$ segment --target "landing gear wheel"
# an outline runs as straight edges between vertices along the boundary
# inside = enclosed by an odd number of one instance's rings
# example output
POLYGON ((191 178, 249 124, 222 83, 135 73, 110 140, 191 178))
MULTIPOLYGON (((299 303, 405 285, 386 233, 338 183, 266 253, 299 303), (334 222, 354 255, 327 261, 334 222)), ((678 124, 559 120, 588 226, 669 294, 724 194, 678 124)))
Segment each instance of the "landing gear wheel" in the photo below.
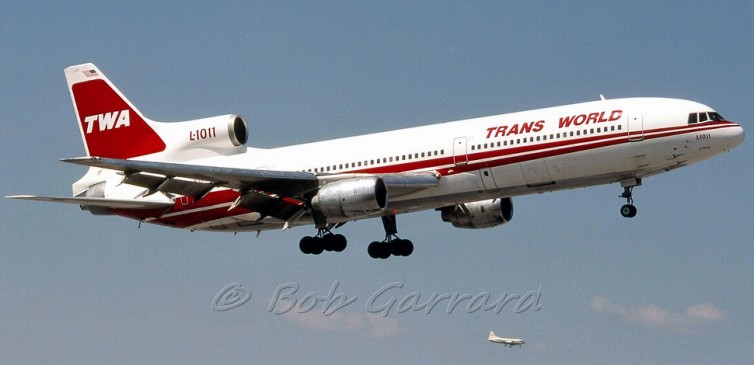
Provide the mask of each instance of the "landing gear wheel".
POLYGON ((324 239, 320 237, 312 237, 312 241, 313 243, 310 252, 312 254, 317 255, 321 254, 324 250, 325 248, 324 239))
POLYGON ((408 256, 412 253, 414 248, 413 244, 410 240, 406 239, 399 239, 397 243, 398 243, 397 250, 393 254, 397 256, 408 256))
POLYGON ((368 250, 367 250, 370 257, 375 259, 380 257, 379 256, 379 252, 378 254, 379 247, 378 247, 381 243, 377 241, 372 241, 368 246, 368 250))
POLYGON ((389 244, 384 242, 373 241, 375 242, 370 243, 368 247, 368 253, 370 257, 377 259, 385 259, 389 258, 391 254, 391 250, 389 244))
POLYGON ((313 252, 312 248, 314 244, 313 241, 313 237, 307 236, 304 237, 300 239, 299 245, 300 251, 305 254, 310 254, 313 252))
POLYGON ((333 251, 338 252, 342 252, 347 246, 347 240, 344 235, 338 234, 334 234, 332 238, 333 242, 333 251))
POLYGON ((632 218, 636 216, 637 212, 637 208, 633 205, 629 204, 626 204, 621 207, 620 211, 622 216, 628 218, 632 218))
POLYGON ((299 247, 302 253, 318 255, 325 251, 341 252, 347 247, 347 240, 342 234, 333 234, 324 229, 321 229, 317 236, 306 236, 302 238, 299 243, 299 247))
POLYGON ((387 242, 386 245, 388 246, 390 254, 396 256, 402 256, 401 253, 401 249, 403 244, 403 240, 401 239, 394 239, 394 240, 387 242))
POLYGON ((335 249, 335 242, 334 235, 330 233, 329 233, 322 236, 322 239, 324 250, 329 251, 334 251, 335 249))

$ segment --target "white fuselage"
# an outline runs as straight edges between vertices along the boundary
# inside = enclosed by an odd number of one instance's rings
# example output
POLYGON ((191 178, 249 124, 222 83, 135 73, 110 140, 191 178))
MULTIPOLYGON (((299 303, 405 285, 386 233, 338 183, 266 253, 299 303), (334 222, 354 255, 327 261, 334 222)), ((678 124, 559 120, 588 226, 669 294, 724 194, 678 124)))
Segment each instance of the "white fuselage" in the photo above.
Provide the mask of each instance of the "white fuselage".
MULTIPOLYGON (((440 175, 439 186, 427 189, 392 189, 389 193, 389 203, 386 209, 371 216, 431 209, 467 202, 618 182, 645 177, 706 159, 734 147, 743 140, 743 129, 736 124, 724 120, 689 124, 689 113, 713 112, 710 107, 692 101, 660 98, 630 98, 597 101, 459 121, 270 149, 244 148, 243 152, 229 155, 206 154, 182 163, 250 169, 310 172, 324 178, 336 174, 386 174, 418 171, 433 171, 440 175)), ((269 217, 255 222, 244 214, 224 215, 233 200, 226 200, 195 210, 169 211, 172 225, 189 229, 254 230, 281 228, 284 222, 269 217), (180 215, 202 214, 202 219, 180 220, 180 215), (207 214, 211 210, 217 210, 218 214, 207 214)), ((166 153, 142 156, 143 160, 174 161, 176 157, 166 153)), ((121 177, 115 176, 109 189, 115 195, 125 196, 132 193, 115 192, 121 177)), ((295 225, 312 224, 311 216, 305 215, 295 225)), ((163 224, 159 215, 144 220, 163 224)), ((226 189, 217 189, 212 193, 219 193, 226 189)))

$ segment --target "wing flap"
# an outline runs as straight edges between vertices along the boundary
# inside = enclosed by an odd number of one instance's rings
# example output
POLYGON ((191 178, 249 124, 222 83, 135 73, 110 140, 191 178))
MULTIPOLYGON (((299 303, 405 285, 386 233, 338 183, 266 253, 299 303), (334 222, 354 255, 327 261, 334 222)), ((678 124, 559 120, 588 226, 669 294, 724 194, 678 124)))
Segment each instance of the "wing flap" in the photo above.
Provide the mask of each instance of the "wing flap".
POLYGON ((146 195, 150 195, 156 192, 163 192, 194 197, 195 199, 199 199, 203 197, 216 186, 220 185, 219 183, 189 179, 178 177, 171 178, 164 175, 141 172, 126 175, 122 183, 143 187, 149 189, 146 195))

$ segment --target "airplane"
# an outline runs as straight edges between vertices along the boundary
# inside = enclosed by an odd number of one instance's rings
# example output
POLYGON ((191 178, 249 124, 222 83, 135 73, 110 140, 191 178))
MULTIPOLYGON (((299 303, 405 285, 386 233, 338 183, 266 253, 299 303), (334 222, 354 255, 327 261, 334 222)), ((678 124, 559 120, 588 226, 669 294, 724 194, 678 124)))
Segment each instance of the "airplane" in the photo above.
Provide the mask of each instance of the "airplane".
POLYGON ((258 232, 313 225, 317 234, 299 239, 299 250, 316 256, 324 251, 340 252, 347 247, 347 238, 331 231, 350 221, 380 217, 386 238, 369 243, 367 250, 372 259, 411 255, 414 242, 398 237, 396 215, 431 209, 438 210, 441 220, 459 228, 477 229, 503 225, 513 218, 512 197, 619 182, 626 203, 620 209, 621 216, 631 218, 637 214, 632 191, 648 177, 695 163, 732 149, 744 140, 744 129, 705 105, 689 100, 648 97, 605 99, 560 106, 267 149, 246 146, 251 131, 243 117, 233 114, 179 122, 159 122, 149 119, 131 103, 93 63, 66 67, 65 74, 86 156, 61 160, 65 162, 89 167, 85 175, 72 185, 72 197, 17 195, 6 198, 77 204, 94 215, 115 215, 155 224, 198 231, 258 232))
POLYGON ((488 338, 490 342, 502 344, 508 347, 512 348, 513 346, 517 346, 521 347, 525 342, 524 341, 520 339, 506 338, 502 338, 495 335, 494 331, 490 331, 488 338))

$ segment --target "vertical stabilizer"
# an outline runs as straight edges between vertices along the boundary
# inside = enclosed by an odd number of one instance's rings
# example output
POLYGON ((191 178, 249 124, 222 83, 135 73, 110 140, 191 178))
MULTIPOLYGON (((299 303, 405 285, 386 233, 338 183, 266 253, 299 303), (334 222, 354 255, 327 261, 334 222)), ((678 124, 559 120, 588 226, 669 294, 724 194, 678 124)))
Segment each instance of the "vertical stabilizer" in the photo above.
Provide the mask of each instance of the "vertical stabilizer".
POLYGON ((104 75, 94 64, 88 63, 65 68, 65 73, 74 108, 87 155, 92 156, 118 158, 125 159, 154 153, 162 151, 166 148, 166 144, 149 123, 155 123, 143 116, 104 75))

